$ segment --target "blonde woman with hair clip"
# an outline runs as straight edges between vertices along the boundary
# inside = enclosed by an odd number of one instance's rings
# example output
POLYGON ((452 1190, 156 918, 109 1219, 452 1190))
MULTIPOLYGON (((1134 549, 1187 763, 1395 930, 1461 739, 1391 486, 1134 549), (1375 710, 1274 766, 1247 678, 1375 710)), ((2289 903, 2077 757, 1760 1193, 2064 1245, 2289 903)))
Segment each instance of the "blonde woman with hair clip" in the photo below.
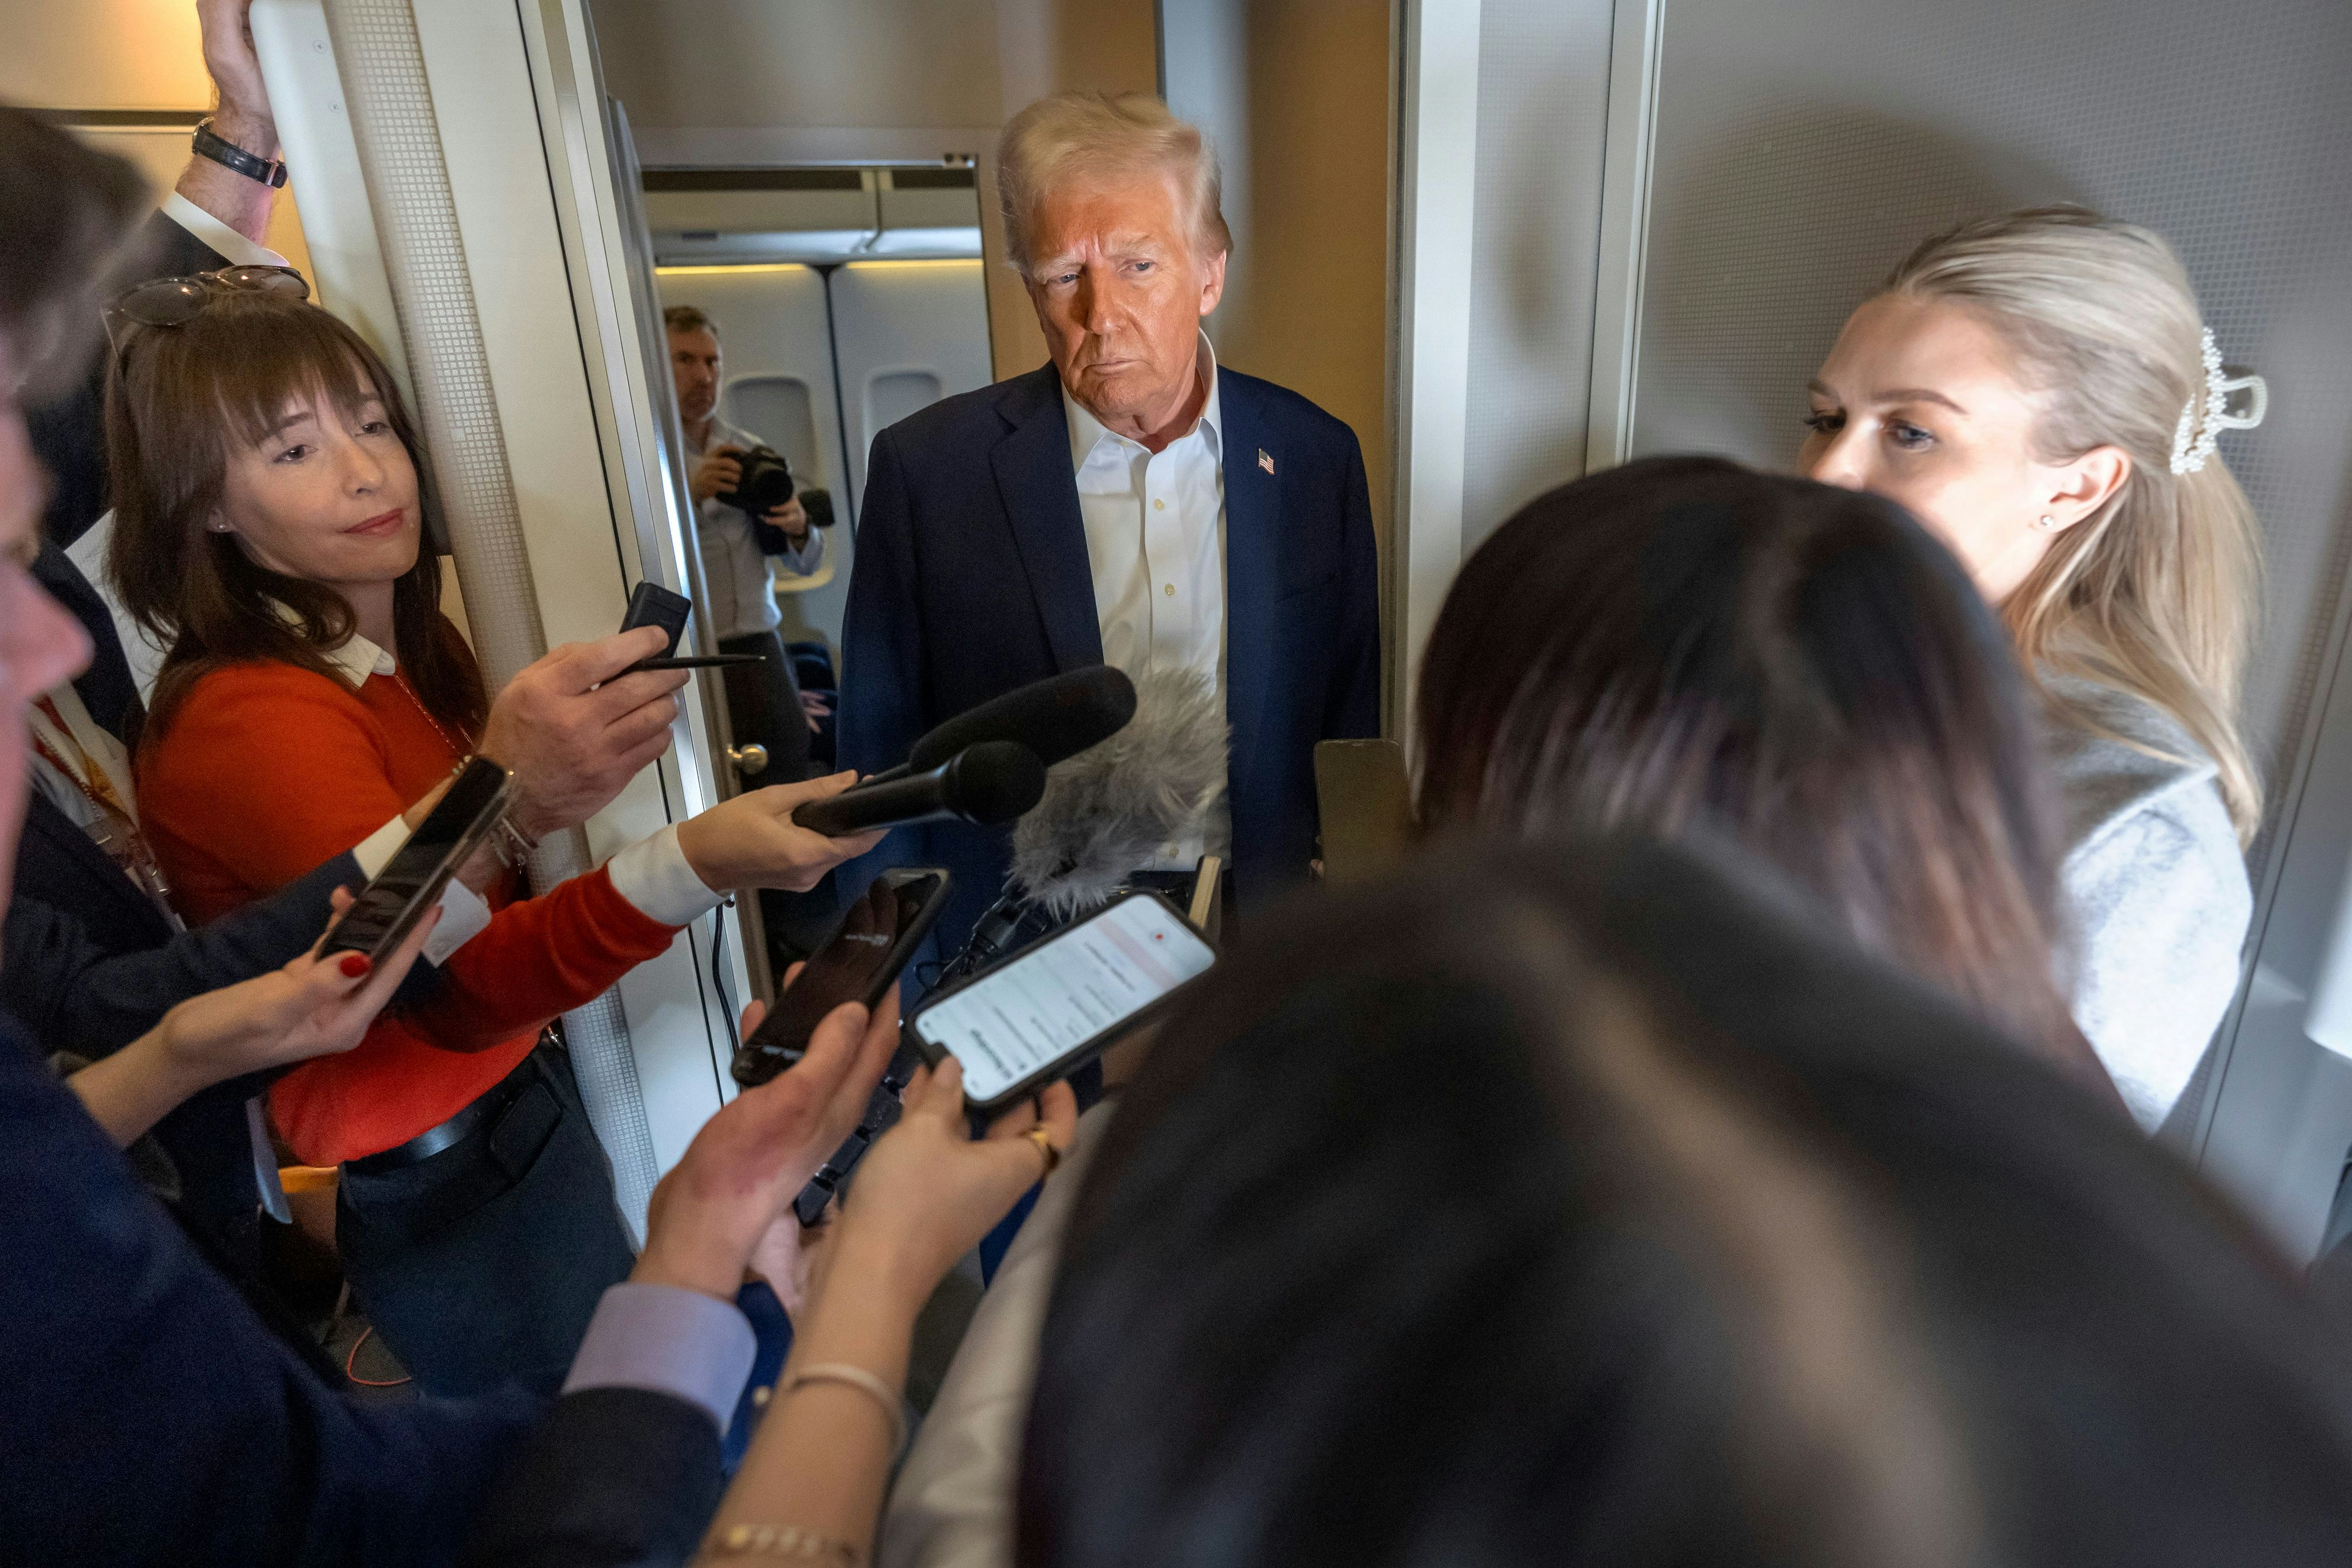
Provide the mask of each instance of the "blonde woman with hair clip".
POLYGON ((2217 450, 2221 433, 2260 424, 2268 398, 2260 376, 2228 376, 2181 262, 2155 233, 2066 205, 1973 222, 1925 241, 1851 318, 1811 386, 1801 469, 1813 478, 1896 500, 1952 549, 2001 616, 2044 701, 2048 753, 2063 795, 2066 851, 2061 875, 2073 1012, 2144 1129, 2157 1129, 2180 1098, 2235 990, 2252 899, 2242 853, 2262 816, 2261 782, 2237 724, 2238 694, 2259 598, 2260 542, 2251 505, 2217 450))

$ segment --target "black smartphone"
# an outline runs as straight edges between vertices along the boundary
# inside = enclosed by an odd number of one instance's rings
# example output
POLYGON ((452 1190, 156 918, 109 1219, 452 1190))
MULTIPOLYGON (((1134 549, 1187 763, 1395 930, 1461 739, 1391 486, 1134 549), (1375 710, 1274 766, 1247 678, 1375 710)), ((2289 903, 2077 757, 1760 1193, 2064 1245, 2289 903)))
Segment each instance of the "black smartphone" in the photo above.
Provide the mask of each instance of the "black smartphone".
POLYGON ((1135 1026, 1169 1007, 1213 967, 1216 952, 1168 900, 1154 892, 1135 891, 1116 899, 1099 911, 935 994, 908 1016, 903 1028, 925 1058, 934 1064, 951 1053, 962 1066, 966 1103, 977 1118, 992 1117, 1082 1066, 1135 1026))
POLYGON ((708 656, 649 658, 632 665, 625 673, 677 669, 718 668, 746 667, 767 662, 764 653, 708 656))
POLYGON ((437 804, 327 934, 321 953, 361 952, 380 962, 439 900, 451 877, 495 828, 509 805, 512 777, 506 767, 478 756, 469 761, 437 804))
POLYGON ((668 638, 659 657, 667 658, 675 654, 692 606, 689 599, 649 581, 641 581, 633 591, 620 631, 625 632, 647 626, 661 626, 668 638))
POLYGON ((739 1047, 732 1062, 732 1076, 746 1088, 764 1083, 800 1059, 817 1024, 837 1006, 856 1000, 870 1009, 878 1005, 940 916, 952 882, 947 870, 929 868, 886 870, 845 913, 838 929, 811 955, 796 978, 778 994, 759 1027, 739 1047))

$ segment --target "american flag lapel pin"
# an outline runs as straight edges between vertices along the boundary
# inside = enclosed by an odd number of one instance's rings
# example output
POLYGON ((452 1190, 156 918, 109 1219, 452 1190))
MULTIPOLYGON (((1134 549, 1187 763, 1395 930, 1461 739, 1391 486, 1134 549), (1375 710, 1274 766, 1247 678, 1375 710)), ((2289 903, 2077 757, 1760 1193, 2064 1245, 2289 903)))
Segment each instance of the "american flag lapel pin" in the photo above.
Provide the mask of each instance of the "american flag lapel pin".
POLYGON ((1268 475, 1273 475, 1276 471, 1275 460, 1265 449, 1259 448, 1256 453, 1257 465, 1268 475))

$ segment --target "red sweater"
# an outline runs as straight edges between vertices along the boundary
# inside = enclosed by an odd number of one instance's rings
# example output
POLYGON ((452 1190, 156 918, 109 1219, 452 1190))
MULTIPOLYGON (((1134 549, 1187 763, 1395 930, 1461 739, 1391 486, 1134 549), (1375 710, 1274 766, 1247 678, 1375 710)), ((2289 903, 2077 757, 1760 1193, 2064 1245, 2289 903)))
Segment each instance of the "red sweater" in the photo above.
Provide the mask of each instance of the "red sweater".
MULTIPOLYGON (((371 676, 356 693, 337 679, 273 661, 252 661, 207 673, 186 694, 163 731, 143 737, 134 765, 142 824, 186 919, 202 922, 269 892, 358 844, 426 793, 450 771, 459 754, 396 677, 371 676)), ((634 965, 667 949, 676 934, 622 899, 602 868, 535 899, 513 901, 510 879, 501 877, 486 896, 496 913, 488 926, 448 959, 435 998, 411 1014, 387 1013, 352 1052, 299 1065, 272 1086, 268 1103, 277 1128, 304 1163, 327 1166, 397 1146, 449 1117, 501 1079, 527 1055, 544 1024, 601 994, 634 965)))

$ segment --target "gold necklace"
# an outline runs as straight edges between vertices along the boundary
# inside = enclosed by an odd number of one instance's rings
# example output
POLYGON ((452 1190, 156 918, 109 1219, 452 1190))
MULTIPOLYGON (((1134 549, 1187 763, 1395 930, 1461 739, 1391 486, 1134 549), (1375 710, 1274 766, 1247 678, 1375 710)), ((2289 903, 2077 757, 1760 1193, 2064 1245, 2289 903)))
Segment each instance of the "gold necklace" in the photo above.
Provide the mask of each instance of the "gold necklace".
POLYGON ((471 748, 460 742, 441 721, 428 710, 408 684, 404 675, 396 668, 390 678, 451 750, 453 755, 460 763, 471 753, 471 748))

